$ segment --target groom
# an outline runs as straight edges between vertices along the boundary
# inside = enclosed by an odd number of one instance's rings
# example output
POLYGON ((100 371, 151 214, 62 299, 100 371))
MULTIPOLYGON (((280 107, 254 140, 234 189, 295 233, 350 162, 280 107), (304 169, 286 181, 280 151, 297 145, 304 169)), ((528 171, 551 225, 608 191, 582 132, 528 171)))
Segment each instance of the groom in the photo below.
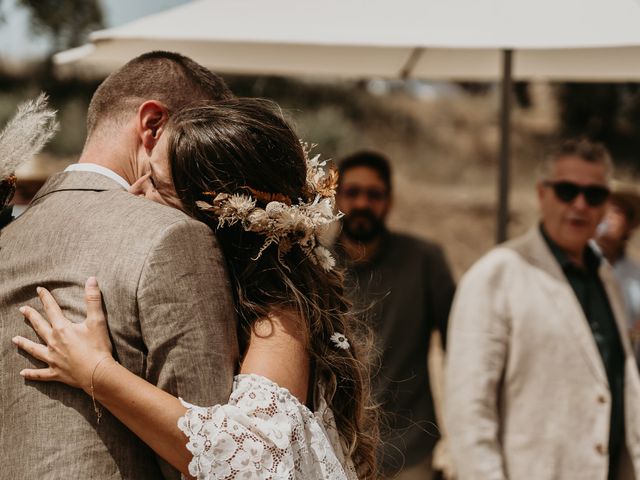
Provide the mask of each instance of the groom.
POLYGON ((116 358, 125 367, 174 395, 197 404, 225 403, 229 398, 238 352, 233 301, 223 256, 210 229, 184 214, 167 185, 143 182, 147 171, 168 166, 165 131, 172 113, 192 104, 217 101, 232 96, 222 80, 190 59, 174 53, 154 52, 135 58, 105 80, 92 97, 87 116, 88 137, 78 163, 49 179, 23 214, 3 230, 0 239, 0 460, 2 478, 21 479, 179 479, 177 471, 157 462, 152 451, 106 411, 98 426, 91 399, 81 391, 58 383, 35 383, 23 380, 17 373, 22 369, 40 365, 29 357, 18 355, 11 343, 12 336, 21 335, 37 340, 17 309, 23 304, 39 308, 35 288, 40 285, 50 289, 69 318, 77 322, 85 319, 83 288, 86 278, 96 275, 102 288, 116 358), (133 183, 141 187, 138 196, 126 192, 133 183))

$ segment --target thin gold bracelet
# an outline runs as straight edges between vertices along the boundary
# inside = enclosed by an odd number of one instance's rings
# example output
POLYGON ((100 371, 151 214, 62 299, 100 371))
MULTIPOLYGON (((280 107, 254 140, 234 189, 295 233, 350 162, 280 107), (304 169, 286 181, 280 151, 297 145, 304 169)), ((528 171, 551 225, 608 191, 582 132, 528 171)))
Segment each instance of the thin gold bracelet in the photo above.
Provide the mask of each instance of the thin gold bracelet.
POLYGON ((102 410, 98 404, 95 399, 94 390, 94 384, 93 382, 95 373, 99 365, 105 360, 109 358, 114 358, 110 355, 104 357, 98 361, 94 367, 91 375, 90 384, 90 391, 94 409, 96 416, 97 420, 97 424, 99 424, 102 417, 102 410))

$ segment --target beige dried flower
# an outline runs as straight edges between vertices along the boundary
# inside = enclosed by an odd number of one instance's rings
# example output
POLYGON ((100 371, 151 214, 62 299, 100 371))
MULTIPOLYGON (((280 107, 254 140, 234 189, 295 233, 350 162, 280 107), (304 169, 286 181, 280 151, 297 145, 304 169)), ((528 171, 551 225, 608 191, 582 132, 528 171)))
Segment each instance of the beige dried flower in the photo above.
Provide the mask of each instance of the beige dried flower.
POLYGON ((58 123, 56 119, 56 111, 48 108, 48 97, 42 92, 35 100, 25 102, 18 106, 17 113, 7 124, 0 134, 0 179, 5 178, 14 173, 18 166, 24 163, 40 152, 46 143, 51 139, 58 129, 58 123))

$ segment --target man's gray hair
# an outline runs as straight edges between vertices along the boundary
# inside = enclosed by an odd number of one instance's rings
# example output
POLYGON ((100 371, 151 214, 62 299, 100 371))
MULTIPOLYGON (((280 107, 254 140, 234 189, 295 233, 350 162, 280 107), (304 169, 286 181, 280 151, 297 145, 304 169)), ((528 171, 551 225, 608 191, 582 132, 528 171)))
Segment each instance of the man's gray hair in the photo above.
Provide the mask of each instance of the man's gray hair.
POLYGON ((608 150, 604 144, 591 141, 585 138, 578 138, 576 139, 568 139, 563 141, 549 152, 546 157, 539 165, 537 171, 537 180, 542 181, 547 180, 551 174, 556 163, 560 158, 573 157, 578 157, 590 163, 605 165, 607 182, 611 180, 614 168, 612 158, 608 150))

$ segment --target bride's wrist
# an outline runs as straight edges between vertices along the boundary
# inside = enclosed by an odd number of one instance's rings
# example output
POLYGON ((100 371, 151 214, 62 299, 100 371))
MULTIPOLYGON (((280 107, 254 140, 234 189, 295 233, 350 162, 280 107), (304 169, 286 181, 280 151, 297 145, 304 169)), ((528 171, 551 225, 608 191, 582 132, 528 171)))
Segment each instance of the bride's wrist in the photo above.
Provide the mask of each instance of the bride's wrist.
POLYGON ((82 387, 83 390, 89 395, 95 398, 100 380, 106 369, 111 365, 117 363, 111 355, 106 355, 94 362, 89 376, 82 387))

